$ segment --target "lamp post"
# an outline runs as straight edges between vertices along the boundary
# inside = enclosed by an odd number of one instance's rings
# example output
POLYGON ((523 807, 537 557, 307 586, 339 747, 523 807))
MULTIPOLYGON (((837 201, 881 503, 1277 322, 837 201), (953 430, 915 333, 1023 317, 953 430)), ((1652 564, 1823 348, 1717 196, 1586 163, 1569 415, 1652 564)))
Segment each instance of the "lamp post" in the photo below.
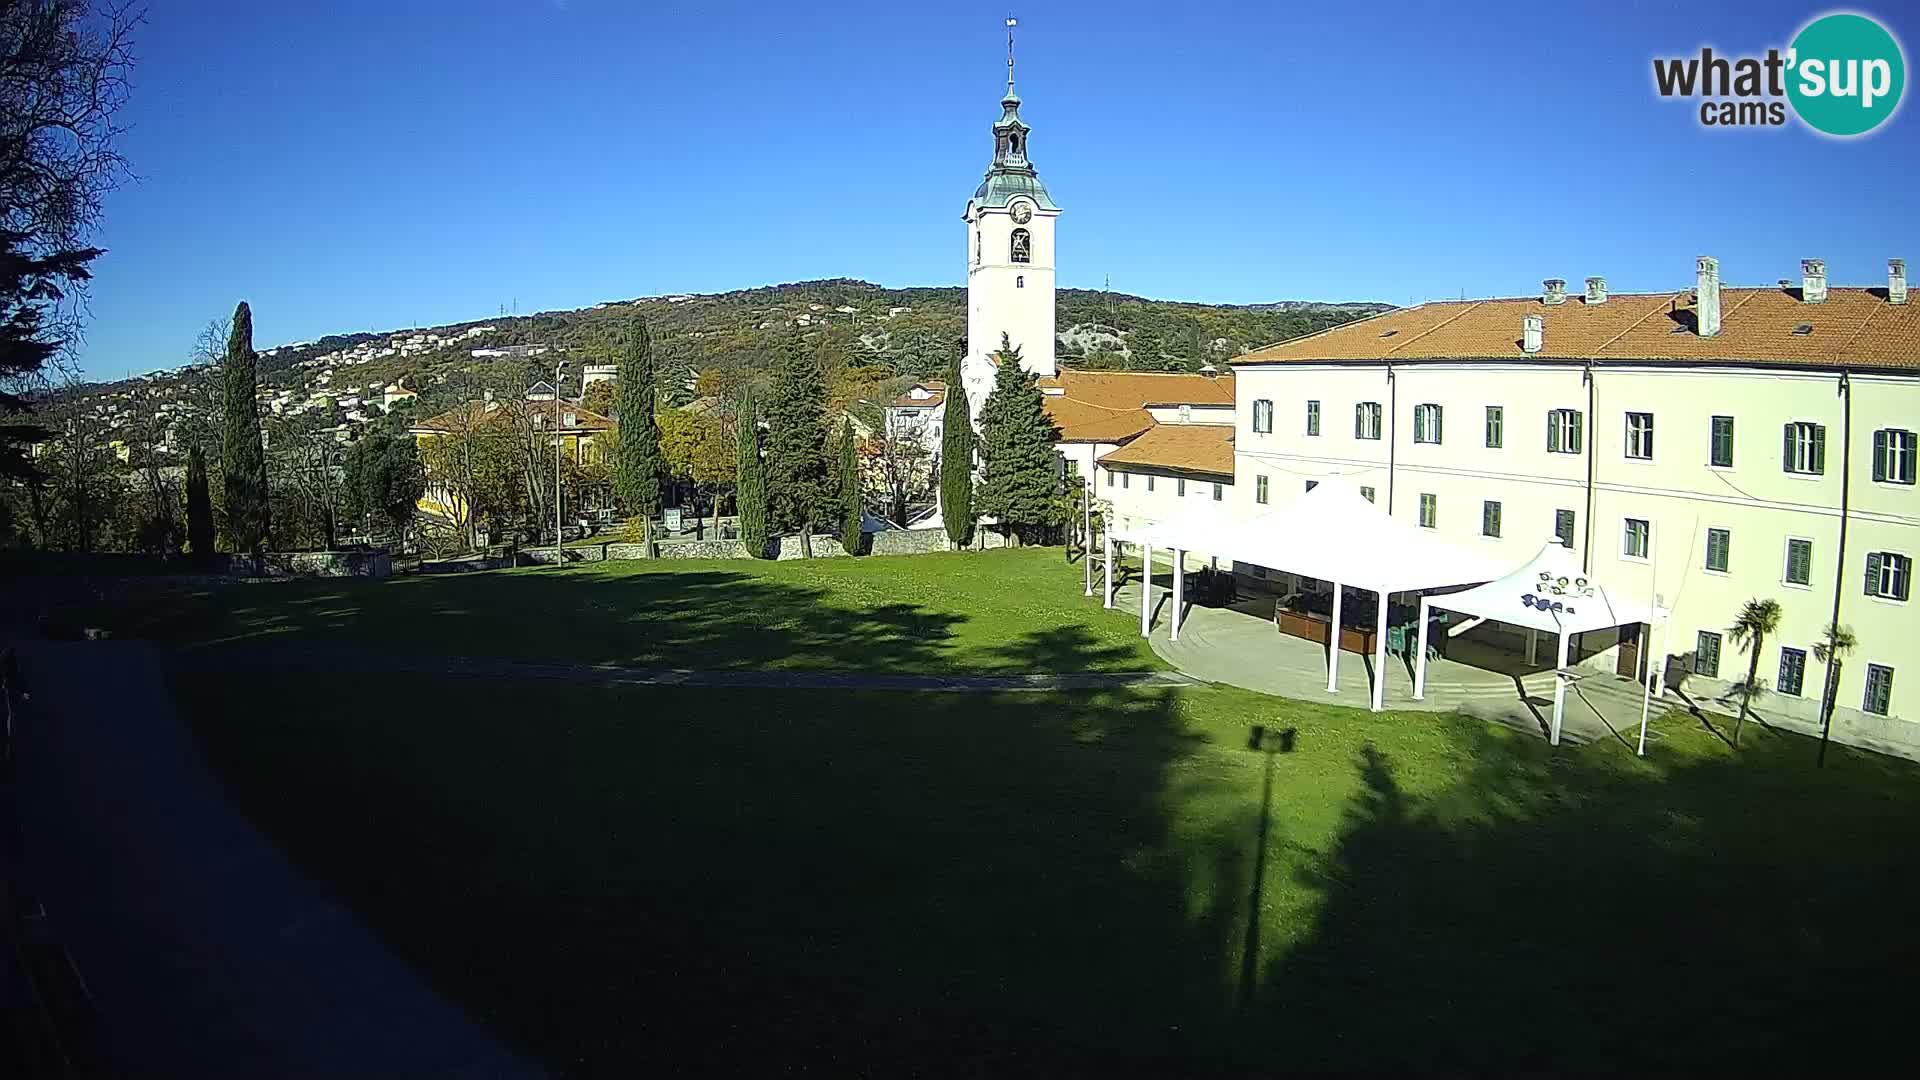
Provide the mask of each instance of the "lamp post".
POLYGON ((563 547, 562 520, 562 483, 561 479, 563 447, 561 420, 561 400, 560 385, 566 361, 562 358, 556 362, 553 386, 555 450, 555 544, 557 565, 563 547))

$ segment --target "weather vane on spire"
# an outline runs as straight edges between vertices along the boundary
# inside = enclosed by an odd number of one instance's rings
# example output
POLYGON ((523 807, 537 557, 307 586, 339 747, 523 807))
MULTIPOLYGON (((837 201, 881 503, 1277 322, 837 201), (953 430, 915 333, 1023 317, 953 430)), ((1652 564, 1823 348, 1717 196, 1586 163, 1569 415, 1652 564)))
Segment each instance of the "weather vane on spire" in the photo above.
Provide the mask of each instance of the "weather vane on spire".
POLYGON ((1017 25, 1017 19, 1010 14, 1006 20, 1008 47, 1008 57, 1007 61, 1008 71, 1008 96, 1014 95, 1014 30, 1017 25))

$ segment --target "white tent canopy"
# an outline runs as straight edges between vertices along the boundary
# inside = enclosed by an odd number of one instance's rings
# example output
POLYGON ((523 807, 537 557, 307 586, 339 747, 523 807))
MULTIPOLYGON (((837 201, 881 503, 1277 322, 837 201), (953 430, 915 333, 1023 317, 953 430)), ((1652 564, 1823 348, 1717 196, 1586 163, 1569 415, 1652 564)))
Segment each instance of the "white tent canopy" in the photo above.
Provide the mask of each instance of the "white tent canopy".
MULTIPOLYGON (((1486 554, 1453 546, 1428 530, 1394 519, 1341 477, 1328 477, 1290 503, 1250 518, 1238 518, 1223 507, 1205 504, 1160 523, 1108 532, 1105 606, 1112 607, 1111 546, 1115 540, 1141 545, 1145 580, 1151 582, 1154 547, 1173 551, 1174 583, 1171 635, 1177 642, 1183 602, 1184 553, 1190 549, 1325 581, 1334 584, 1328 671, 1328 692, 1337 686, 1342 585, 1379 593, 1372 707, 1382 709, 1390 593, 1484 582, 1505 576, 1511 566, 1486 554)), ((1150 632, 1149 588, 1142 588, 1141 635, 1150 632)))
POLYGON ((1424 695, 1429 609, 1437 608, 1553 634, 1557 637, 1557 670, 1562 673, 1556 684, 1553 718, 1549 734, 1551 742, 1559 743, 1564 707, 1569 635, 1639 623, 1664 624, 1667 613, 1642 600, 1612 592, 1582 571, 1576 554, 1557 540, 1548 541, 1527 564, 1496 580, 1456 593, 1422 599, 1415 679, 1415 699, 1424 695))

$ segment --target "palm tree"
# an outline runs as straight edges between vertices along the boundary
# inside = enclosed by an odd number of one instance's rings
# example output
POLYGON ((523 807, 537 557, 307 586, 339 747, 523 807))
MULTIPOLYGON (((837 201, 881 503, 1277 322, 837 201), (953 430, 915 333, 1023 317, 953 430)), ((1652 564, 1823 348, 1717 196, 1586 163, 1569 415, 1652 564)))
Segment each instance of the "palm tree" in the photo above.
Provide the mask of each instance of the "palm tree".
POLYGON ((1817 765, 1823 767, 1828 741, 1832 715, 1836 705, 1840 671, 1843 659, 1857 647, 1857 638, 1849 627, 1834 623, 1829 626, 1813 649, 1815 657, 1828 667, 1822 703, 1821 739, 1818 754, 1817 765))
POLYGON ((1735 622, 1729 629, 1729 636, 1736 647, 1750 654, 1749 672, 1745 681, 1741 710, 1736 722, 1733 743, 1738 747, 1745 718, 1749 713, 1751 700, 1756 688, 1757 673, 1764 639, 1777 630, 1782 614, 1779 604, 1771 599, 1752 599, 1745 604, 1735 622))

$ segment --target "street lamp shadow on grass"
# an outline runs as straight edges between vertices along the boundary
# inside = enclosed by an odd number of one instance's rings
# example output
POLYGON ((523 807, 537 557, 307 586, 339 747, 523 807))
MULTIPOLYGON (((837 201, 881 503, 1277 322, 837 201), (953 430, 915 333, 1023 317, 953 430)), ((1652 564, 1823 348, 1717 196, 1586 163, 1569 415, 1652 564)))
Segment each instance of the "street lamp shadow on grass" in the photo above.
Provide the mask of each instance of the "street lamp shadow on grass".
POLYGON ((1254 841, 1255 863, 1251 876, 1247 905, 1246 928, 1242 945, 1238 989, 1238 1004, 1243 1010, 1253 1003, 1259 980, 1259 963, 1268 845, 1271 830, 1275 760, 1278 755, 1293 753, 1298 731, 1292 727, 1270 731, 1265 725, 1255 724, 1249 730, 1248 749, 1265 755, 1260 812, 1254 841))

